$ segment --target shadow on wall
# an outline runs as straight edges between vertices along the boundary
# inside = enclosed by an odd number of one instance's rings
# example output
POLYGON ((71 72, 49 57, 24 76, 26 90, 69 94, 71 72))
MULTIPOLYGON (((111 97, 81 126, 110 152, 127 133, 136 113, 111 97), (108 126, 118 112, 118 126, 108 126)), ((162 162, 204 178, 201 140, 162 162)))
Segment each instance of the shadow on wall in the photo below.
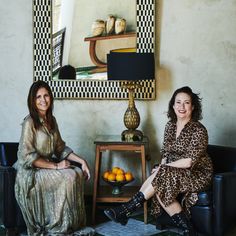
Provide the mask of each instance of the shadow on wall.
POLYGON ((161 39, 161 29, 163 16, 163 0, 159 0, 155 5, 156 9, 155 10, 156 14, 156 18, 155 39, 155 66, 156 68, 155 73, 156 73, 155 77, 157 81, 156 86, 157 91, 156 92, 157 96, 156 99, 158 100, 160 93, 164 93, 166 91, 173 91, 171 70, 164 65, 161 65, 160 57, 161 39))
POLYGON ((160 161, 160 147, 159 147, 156 133, 156 129, 152 118, 153 117, 152 114, 151 107, 149 106, 147 106, 147 119, 143 122, 142 127, 144 134, 148 134, 147 135, 149 139, 149 158, 151 158, 150 162, 151 166, 150 164, 151 167, 156 163, 160 161))
POLYGON ((161 43, 160 38, 161 33, 162 17, 163 1, 164 0, 159 0, 155 5, 156 9, 155 10, 156 14, 155 19, 156 17, 155 23, 156 21, 155 36, 155 58, 156 64, 159 68, 160 60, 160 47, 161 43))
POLYGON ((219 131, 217 132, 221 135, 219 136, 215 139, 214 145, 215 144, 223 146, 222 145, 233 147, 236 147, 236 128, 231 126, 232 127, 225 127, 225 128, 221 130, 223 131, 219 131))
MULTIPOLYGON (((147 112, 146 110, 147 115, 147 119, 143 122, 142 123, 142 129, 144 132, 144 134, 148 134, 150 143, 150 147, 151 163, 150 162, 151 167, 155 164, 160 161, 161 157, 160 155, 160 151, 161 147, 157 144, 160 143, 162 144, 163 140, 158 140, 157 138, 158 136, 156 132, 156 124, 155 126, 156 121, 153 121, 152 117, 155 117, 152 115, 153 111, 151 110, 151 106, 147 106, 147 112)), ((161 94, 172 91, 172 77, 171 73, 169 69, 164 67, 165 66, 158 66, 156 78, 157 78, 157 93, 156 91, 157 96, 156 100, 158 101, 161 96, 161 94)), ((165 110, 162 112, 166 112, 168 109, 168 107, 165 107, 165 110)), ((170 98, 168 96, 168 101, 166 101, 166 104, 168 104, 170 98)))
MULTIPOLYGON (((157 90, 156 95, 157 93, 157 98, 155 99, 159 100, 160 95, 166 92, 170 92, 171 96, 173 91, 172 78, 172 74, 170 69, 162 65, 160 65, 157 70, 157 76, 156 74, 157 82, 157 90)), ((167 103, 168 103, 170 98, 169 96, 167 103)), ((167 110, 169 108, 166 108, 166 112, 167 110)))

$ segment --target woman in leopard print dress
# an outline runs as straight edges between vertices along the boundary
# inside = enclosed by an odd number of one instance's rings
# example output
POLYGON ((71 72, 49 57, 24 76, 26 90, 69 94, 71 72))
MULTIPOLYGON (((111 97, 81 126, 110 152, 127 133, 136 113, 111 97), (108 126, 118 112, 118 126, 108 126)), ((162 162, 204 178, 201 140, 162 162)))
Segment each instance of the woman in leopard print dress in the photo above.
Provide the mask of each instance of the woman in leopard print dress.
POLYGON ((198 121, 202 118, 201 100, 197 94, 193 93, 189 87, 183 87, 175 91, 169 103, 168 117, 169 121, 166 126, 165 130, 163 146, 161 150, 162 159, 161 164, 154 168, 150 177, 142 185, 139 192, 128 202, 116 208, 108 209, 103 212, 112 220, 120 223, 124 225, 127 223, 129 215, 142 205, 144 201, 152 198, 152 207, 151 212, 154 216, 158 216, 163 209, 170 215, 175 225, 183 229, 186 235, 194 235, 195 233, 189 220, 185 213, 189 216, 189 208, 194 205, 198 199, 197 194, 200 191, 207 188, 211 184, 213 170, 211 161, 207 154, 208 136, 206 128, 198 121), (181 203, 176 200, 179 194, 183 194, 183 199, 181 203))

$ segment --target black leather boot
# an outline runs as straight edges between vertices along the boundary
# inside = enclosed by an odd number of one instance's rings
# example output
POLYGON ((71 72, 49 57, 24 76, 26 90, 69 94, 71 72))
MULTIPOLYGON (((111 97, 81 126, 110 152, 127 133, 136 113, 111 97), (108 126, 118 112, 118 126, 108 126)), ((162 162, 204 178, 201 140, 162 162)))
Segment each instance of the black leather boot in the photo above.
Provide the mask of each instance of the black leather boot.
POLYGON ((170 224, 171 226, 172 221, 171 217, 161 208, 161 210, 159 214, 156 218, 156 229, 159 230, 163 230, 169 227, 170 224))
POLYGON ((181 213, 174 214, 171 218, 174 224, 174 225, 183 230, 183 235, 186 236, 196 236, 197 234, 193 227, 193 226, 191 222, 187 217, 183 211, 179 212, 181 213))
POLYGON ((119 223, 123 225, 126 225, 128 221, 128 217, 139 208, 142 206, 145 201, 145 200, 144 196, 142 192, 137 192, 128 202, 121 205, 117 207, 109 209, 104 210, 105 215, 110 219, 115 222, 119 223))

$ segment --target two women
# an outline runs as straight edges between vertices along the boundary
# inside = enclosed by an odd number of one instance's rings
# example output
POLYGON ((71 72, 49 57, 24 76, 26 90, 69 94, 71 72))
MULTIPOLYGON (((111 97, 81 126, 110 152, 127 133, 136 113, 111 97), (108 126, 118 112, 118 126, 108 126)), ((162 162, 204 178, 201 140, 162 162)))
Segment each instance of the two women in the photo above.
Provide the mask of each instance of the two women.
MULTIPOLYGON (((17 173, 15 188, 16 196, 26 222, 29 235, 52 234, 62 234, 67 235, 86 225, 85 224, 85 215, 83 182, 85 178, 90 179, 89 169, 85 160, 73 153, 61 138, 55 118, 52 114, 53 100, 52 92, 46 82, 38 81, 31 86, 28 98, 29 115, 25 119, 23 123, 16 167, 17 173), (81 164, 81 168, 71 166, 71 161, 81 164)), ((201 99, 188 87, 184 87, 175 91, 169 103, 168 117, 170 121, 166 124, 163 146, 161 151, 162 159, 161 164, 152 170, 152 174, 142 185, 139 192, 128 202, 118 207, 104 210, 105 214, 112 220, 125 226, 129 216, 147 200, 152 198, 152 214, 157 217, 163 209, 170 215, 175 225, 183 229, 186 235, 193 235, 194 231, 188 217, 190 207, 196 203, 198 192, 208 187, 212 178, 212 164, 207 154, 208 136, 206 128, 198 121, 202 118, 201 99), (184 196, 182 205, 176 200, 179 194, 184 196)))
POLYGON ((160 165, 153 169, 150 177, 144 182, 139 191, 129 202, 115 208, 107 209, 104 212, 110 219, 123 225, 127 223, 129 215, 133 213, 138 208, 142 206, 145 201, 152 198, 152 204, 151 213, 156 217, 160 214, 162 209, 170 215, 174 224, 184 230, 185 235, 194 235, 194 230, 189 219, 190 213, 189 208, 195 204, 198 199, 197 194, 200 191, 208 187, 211 183, 213 170, 211 161, 207 154, 208 136, 206 128, 198 121, 202 118, 201 100, 197 94, 193 93, 189 87, 183 87, 175 91, 169 103, 168 115, 169 121, 165 127, 164 140, 161 152, 162 160, 160 165), (176 200, 180 193, 184 196, 182 205, 176 200))
POLYGON ((24 217, 29 235, 68 235, 80 229, 86 225, 86 217, 84 199, 84 180, 90 178, 90 172, 86 161, 74 153, 71 148, 67 147, 60 134, 56 120, 52 113, 53 107, 53 96, 50 88, 46 82, 38 81, 31 85, 28 97, 28 103, 29 115, 23 120, 22 129, 18 152, 18 160, 15 165, 17 172, 15 187, 15 195, 24 217), (79 164, 81 168, 71 165, 71 161, 79 164))

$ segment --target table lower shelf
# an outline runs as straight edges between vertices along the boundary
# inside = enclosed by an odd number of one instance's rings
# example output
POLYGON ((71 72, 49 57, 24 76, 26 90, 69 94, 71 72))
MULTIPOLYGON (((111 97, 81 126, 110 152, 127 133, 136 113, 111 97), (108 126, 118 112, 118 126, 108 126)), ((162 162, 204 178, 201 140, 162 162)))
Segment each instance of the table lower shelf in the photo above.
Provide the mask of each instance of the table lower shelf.
POLYGON ((99 186, 96 199, 96 202, 127 202, 140 188, 140 186, 126 186, 122 187, 122 193, 117 195, 113 194, 112 193, 112 187, 110 186, 99 186))

